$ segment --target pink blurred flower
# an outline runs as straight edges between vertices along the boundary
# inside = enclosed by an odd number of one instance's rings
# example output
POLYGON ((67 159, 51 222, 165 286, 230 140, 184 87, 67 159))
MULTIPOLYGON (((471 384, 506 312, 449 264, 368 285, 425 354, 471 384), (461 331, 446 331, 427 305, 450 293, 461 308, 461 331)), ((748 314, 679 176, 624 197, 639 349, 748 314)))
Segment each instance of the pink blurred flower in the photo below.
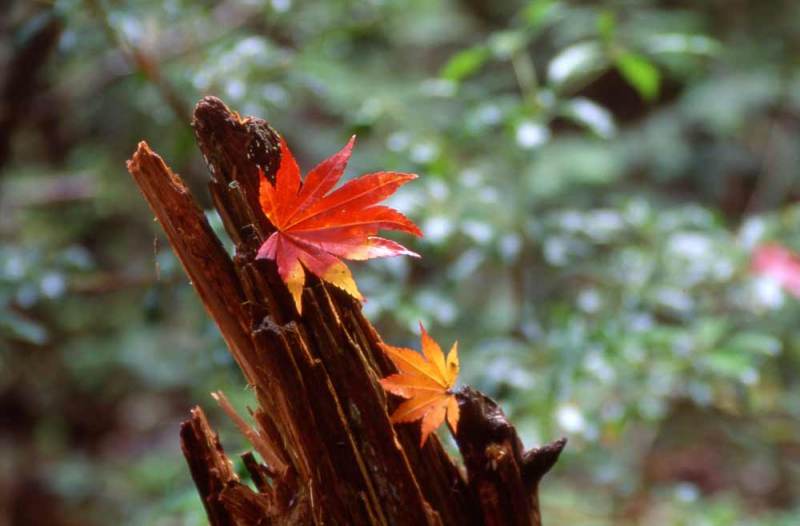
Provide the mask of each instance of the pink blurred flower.
POLYGON ((775 243, 757 247, 753 253, 751 266, 754 273, 774 280, 780 284, 782 288, 796 297, 800 298, 800 256, 783 246, 775 243))

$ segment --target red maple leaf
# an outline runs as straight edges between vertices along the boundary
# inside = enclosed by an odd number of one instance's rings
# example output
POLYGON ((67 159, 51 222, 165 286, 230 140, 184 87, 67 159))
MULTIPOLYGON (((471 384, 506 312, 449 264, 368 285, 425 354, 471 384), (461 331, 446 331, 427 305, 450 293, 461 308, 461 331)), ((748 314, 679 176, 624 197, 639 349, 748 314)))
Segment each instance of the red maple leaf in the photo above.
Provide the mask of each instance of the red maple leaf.
POLYGON ((307 174, 305 180, 301 182, 300 170, 286 142, 281 138, 281 160, 274 185, 260 172, 259 200, 263 211, 276 230, 260 247, 256 259, 271 259, 276 261, 279 273, 293 297, 297 310, 301 312, 301 299, 305 278, 305 270, 342 289, 358 299, 362 297, 348 268, 339 258, 358 260, 399 255, 419 256, 396 242, 376 236, 379 230, 395 230, 423 236, 418 227, 401 213, 391 208, 377 204, 394 193, 399 187, 417 177, 413 174, 397 172, 377 172, 363 175, 333 190, 343 174, 355 141, 354 135, 341 151, 322 162, 307 174))

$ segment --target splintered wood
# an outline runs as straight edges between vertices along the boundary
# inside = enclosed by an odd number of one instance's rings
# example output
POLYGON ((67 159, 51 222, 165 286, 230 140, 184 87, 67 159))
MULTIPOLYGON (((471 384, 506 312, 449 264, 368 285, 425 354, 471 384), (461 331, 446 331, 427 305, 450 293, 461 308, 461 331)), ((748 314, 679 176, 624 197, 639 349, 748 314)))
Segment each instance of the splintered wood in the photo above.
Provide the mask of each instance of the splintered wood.
POLYGON ((536 491, 539 478, 555 461, 564 443, 557 443, 544 453, 524 453, 512 426, 479 393, 467 391, 458 397, 463 419, 456 438, 465 460, 466 473, 456 465, 433 433, 421 449, 419 426, 392 425, 388 414, 398 403, 388 399, 378 380, 398 371, 380 348, 380 336, 362 314, 360 303, 344 292, 309 275, 304 287, 302 317, 271 260, 256 260, 257 250, 275 229, 258 207, 258 170, 273 178, 280 163, 279 136, 265 121, 231 112, 218 98, 206 97, 196 105, 193 124, 199 145, 211 173, 209 188, 215 207, 236 250, 229 256, 184 183, 145 142, 141 142, 128 167, 212 319, 216 322, 256 399, 250 424, 238 415, 222 395, 216 397, 261 458, 246 453, 242 458, 257 490, 239 480, 203 412, 196 407, 181 428, 182 449, 212 525, 326 524, 341 525, 440 525, 540 524, 536 491))

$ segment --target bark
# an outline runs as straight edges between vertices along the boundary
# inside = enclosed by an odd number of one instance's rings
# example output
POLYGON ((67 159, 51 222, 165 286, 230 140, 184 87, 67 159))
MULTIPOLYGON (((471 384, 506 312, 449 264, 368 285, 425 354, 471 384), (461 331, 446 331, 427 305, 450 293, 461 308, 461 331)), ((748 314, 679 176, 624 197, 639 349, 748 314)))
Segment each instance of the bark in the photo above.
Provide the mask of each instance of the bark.
POLYGON ((515 429, 508 421, 499 406, 490 398, 471 388, 466 388, 457 394, 461 416, 456 439, 467 469, 470 490, 479 503, 485 526, 513 525, 518 526, 541 525, 538 497, 538 485, 543 476, 553 467, 566 443, 566 439, 560 439, 540 448, 535 448, 525 452, 515 429))
MULTIPOLYGON (((216 98, 206 97, 196 106, 193 123, 199 145, 212 175, 209 187, 216 208, 235 247, 233 258, 228 255, 183 183, 143 141, 127 166, 159 221, 211 317, 215 320, 254 394, 258 406, 252 413, 254 428, 237 416, 220 392, 215 397, 250 441, 263 462, 248 454, 242 458, 257 489, 253 491, 234 476, 228 460, 201 411, 196 408, 181 430, 183 450, 212 524, 472 525, 507 524, 485 508, 482 485, 474 484, 490 466, 479 465, 482 451, 494 446, 494 438, 480 433, 480 412, 475 412, 476 423, 459 432, 459 445, 465 456, 470 483, 433 435, 420 449, 418 426, 391 424, 387 411, 397 402, 389 400, 377 380, 396 371, 379 347, 380 337, 362 314, 360 304, 345 293, 310 276, 303 294, 303 316, 299 316, 273 262, 254 259, 258 248, 274 229, 258 207, 258 168, 273 179, 280 160, 279 135, 262 119, 238 116, 216 98)), ((538 524, 538 506, 531 477, 519 476, 515 480, 504 476, 493 485, 501 507, 510 502, 530 520, 523 524, 538 524)), ((511 463, 521 474, 524 470, 521 446, 512 427, 506 423, 517 443, 511 463)), ((508 449, 512 444, 507 437, 498 447, 508 449)))

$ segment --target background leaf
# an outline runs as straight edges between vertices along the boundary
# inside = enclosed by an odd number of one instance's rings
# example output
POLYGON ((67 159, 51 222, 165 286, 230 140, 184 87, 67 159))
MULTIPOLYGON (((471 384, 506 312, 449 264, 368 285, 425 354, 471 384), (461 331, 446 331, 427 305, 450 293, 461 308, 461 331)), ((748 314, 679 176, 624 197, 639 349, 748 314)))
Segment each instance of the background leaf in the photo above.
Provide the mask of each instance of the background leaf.
POLYGON ((643 56, 627 51, 618 54, 615 58, 615 63, 620 72, 625 78, 638 92, 645 100, 650 101, 654 100, 658 94, 661 77, 657 68, 643 56))

